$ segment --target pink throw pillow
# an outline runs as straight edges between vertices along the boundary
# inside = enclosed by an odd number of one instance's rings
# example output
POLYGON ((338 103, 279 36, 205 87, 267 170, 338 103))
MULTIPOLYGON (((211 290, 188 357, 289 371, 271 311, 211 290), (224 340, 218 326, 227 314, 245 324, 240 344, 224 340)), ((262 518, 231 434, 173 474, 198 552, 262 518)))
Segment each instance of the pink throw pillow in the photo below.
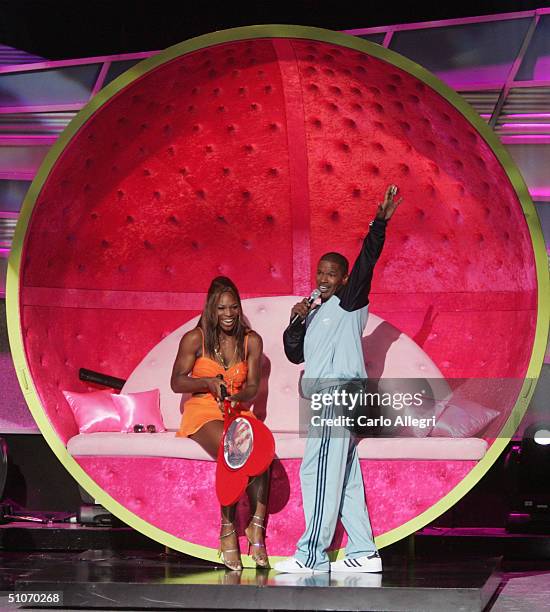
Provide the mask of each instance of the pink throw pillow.
POLYGON ((448 401, 444 409, 431 432, 430 436, 437 437, 443 437, 464 438, 473 437, 487 427, 487 425, 499 415, 499 412, 468 400, 460 399, 460 404, 448 401))
POLYGON ((80 433, 107 432, 115 432, 120 431, 120 418, 116 407, 112 400, 110 391, 106 390, 85 393, 66 391, 62 391, 72 411, 80 433))
POLYGON ((146 430, 148 425, 154 425, 157 433, 166 431, 162 418, 160 410, 160 393, 158 389, 148 391, 116 395, 112 394, 111 396, 120 417, 120 426, 119 431, 126 432, 133 432, 134 425, 143 425, 146 430))

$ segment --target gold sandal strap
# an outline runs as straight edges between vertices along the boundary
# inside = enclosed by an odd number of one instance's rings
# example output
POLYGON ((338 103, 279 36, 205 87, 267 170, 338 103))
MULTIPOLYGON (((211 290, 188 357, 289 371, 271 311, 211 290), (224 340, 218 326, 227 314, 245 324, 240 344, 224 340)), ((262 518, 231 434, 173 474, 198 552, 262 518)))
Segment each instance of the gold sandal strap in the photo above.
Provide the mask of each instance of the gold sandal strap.
POLYGON ((233 530, 225 534, 220 535, 220 539, 224 538, 236 533, 236 531, 234 528, 233 530))
POLYGON ((265 526, 262 524, 257 523, 253 521, 249 524, 252 525, 254 525, 264 530, 265 530, 265 526))

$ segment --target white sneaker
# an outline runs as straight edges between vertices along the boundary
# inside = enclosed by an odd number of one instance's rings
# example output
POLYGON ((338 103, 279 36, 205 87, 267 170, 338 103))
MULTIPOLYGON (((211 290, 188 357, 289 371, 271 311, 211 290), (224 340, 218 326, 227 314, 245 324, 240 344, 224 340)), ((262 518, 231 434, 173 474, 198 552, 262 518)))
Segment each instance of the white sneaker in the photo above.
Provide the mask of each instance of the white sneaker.
POLYGON ((360 573, 367 572, 382 572, 382 561, 377 551, 369 556, 364 556, 354 559, 346 558, 330 563, 330 571, 333 572, 360 573))
POLYGON ((294 573, 303 574, 324 573, 328 573, 328 570, 315 570, 306 566, 302 563, 293 557, 276 563, 273 567, 273 569, 281 573, 294 573))

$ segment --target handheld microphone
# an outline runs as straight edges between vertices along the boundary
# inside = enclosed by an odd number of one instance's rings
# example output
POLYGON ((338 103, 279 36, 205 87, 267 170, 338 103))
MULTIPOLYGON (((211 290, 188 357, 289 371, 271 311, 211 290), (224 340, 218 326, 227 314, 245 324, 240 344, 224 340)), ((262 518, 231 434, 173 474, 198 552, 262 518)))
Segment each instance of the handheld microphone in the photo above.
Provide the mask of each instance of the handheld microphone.
MULTIPOLYGON (((313 290, 308 299, 308 304, 311 305, 321 294, 320 290, 316 288, 316 289, 313 290)), ((299 314, 296 314, 292 319, 290 325, 292 325, 302 318, 299 314)))
MULTIPOLYGON (((229 396, 229 393, 227 392, 227 388, 225 384, 221 385, 220 386, 220 390, 221 398, 220 398, 222 401, 226 399, 225 398, 229 396)), ((218 374, 217 377, 223 381, 224 379, 222 374, 218 374)))

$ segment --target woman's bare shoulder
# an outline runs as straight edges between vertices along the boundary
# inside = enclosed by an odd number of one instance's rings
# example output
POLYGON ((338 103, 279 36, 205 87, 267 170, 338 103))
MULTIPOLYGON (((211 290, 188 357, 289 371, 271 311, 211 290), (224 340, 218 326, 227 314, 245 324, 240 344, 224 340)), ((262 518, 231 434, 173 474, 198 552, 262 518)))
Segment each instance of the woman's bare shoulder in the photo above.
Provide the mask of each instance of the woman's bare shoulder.
POLYGON ((197 327, 185 333, 181 339, 180 343, 180 347, 184 347, 190 350, 196 351, 202 347, 202 331, 197 327))
POLYGON ((249 348, 254 349, 262 349, 263 345, 262 337, 254 330, 250 330, 247 335, 248 337, 248 344, 249 348))

